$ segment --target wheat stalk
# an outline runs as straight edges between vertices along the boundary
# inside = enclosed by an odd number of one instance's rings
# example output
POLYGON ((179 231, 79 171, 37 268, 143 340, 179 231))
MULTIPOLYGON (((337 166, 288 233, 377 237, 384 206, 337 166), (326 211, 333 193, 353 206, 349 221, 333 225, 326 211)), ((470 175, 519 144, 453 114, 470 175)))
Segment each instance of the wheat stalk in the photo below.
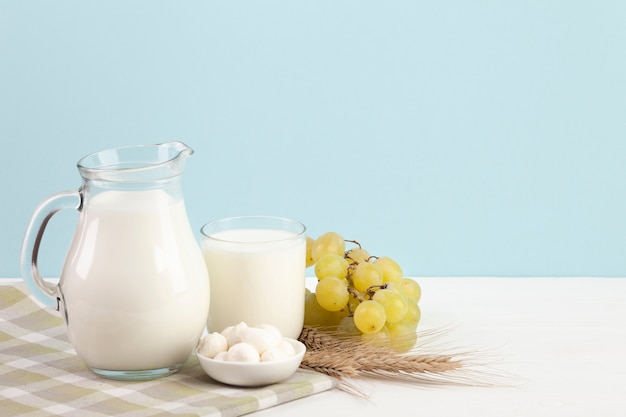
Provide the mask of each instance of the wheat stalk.
POLYGON ((341 389, 362 395, 349 380, 358 377, 374 377, 425 383, 449 383, 475 385, 485 385, 478 378, 479 374, 471 370, 463 359, 468 357, 468 353, 460 352, 455 354, 431 352, 427 353, 423 352, 435 338, 437 332, 425 333, 426 341, 417 344, 407 352, 400 353, 388 346, 379 346, 361 342, 360 337, 344 337, 328 329, 305 327, 298 339, 308 347, 301 364, 301 368, 313 370, 337 378, 341 389))

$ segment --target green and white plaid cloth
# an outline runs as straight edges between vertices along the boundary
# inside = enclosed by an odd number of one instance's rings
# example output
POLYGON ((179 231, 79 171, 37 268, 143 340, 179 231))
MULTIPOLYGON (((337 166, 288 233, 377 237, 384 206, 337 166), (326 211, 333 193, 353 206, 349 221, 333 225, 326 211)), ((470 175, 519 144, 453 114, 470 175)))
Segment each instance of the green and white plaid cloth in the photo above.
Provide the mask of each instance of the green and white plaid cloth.
POLYGON ((34 300, 22 283, 0 285, 0 416, 25 416, 32 417, 56 415, 90 417, 115 416, 236 416, 253 412, 333 388, 337 381, 322 374, 301 370, 285 381, 265 387, 251 388, 231 387, 217 383, 206 375, 192 355, 181 371, 173 375, 150 381, 127 382, 104 379, 92 373, 76 355, 66 336, 64 323, 56 311, 43 307, 34 300))

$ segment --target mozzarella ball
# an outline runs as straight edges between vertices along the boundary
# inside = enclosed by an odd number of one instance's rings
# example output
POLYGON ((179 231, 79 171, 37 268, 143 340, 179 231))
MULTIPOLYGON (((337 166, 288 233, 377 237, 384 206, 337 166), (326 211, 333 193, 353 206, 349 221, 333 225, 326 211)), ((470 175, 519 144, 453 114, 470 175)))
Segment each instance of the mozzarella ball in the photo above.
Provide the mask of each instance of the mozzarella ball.
POLYGON ((199 353, 204 356, 209 358, 213 358, 220 352, 228 350, 228 343, 226 337, 219 333, 215 332, 209 334, 203 338, 202 342, 199 348, 199 353))
POLYGON ((275 346, 280 342, 280 338, 271 332, 257 327, 248 327, 240 331, 241 342, 247 343, 253 346, 259 354, 263 354, 267 350, 275 346))
POLYGON ((227 352, 226 360, 230 362, 260 362, 260 356, 257 350, 251 345, 247 343, 237 343, 229 348, 227 352))
POLYGON ((228 327, 221 332, 227 338, 228 346, 232 346, 236 344, 241 342, 241 331, 249 326, 245 322, 241 322, 236 325, 228 327))
POLYGON ((217 360, 226 361, 227 353, 227 351, 223 351, 218 353, 212 358, 215 360, 217 360))
POLYGON ((277 347, 272 347, 264 352, 261 356, 261 362, 265 362, 274 361, 285 359, 289 357, 289 356, 285 351, 280 349, 277 347))
POLYGON ((282 338, 282 336, 279 330, 275 326, 268 324, 261 324, 255 327, 265 330, 275 335, 278 339, 282 338))
POLYGON ((285 340, 280 340, 278 344, 277 344, 275 348, 285 353, 287 357, 291 356, 294 356, 296 353, 294 348, 290 343, 285 340))

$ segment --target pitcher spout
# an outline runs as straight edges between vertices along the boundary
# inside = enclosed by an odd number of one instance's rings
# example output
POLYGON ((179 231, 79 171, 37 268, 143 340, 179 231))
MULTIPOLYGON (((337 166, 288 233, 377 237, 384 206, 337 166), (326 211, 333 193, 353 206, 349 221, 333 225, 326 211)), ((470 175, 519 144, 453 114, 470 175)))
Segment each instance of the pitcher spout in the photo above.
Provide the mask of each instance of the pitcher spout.
POLYGON ((194 153, 194 150, 188 146, 184 143, 179 141, 170 141, 172 142, 167 142, 156 145, 163 147, 166 151, 176 155, 175 158, 186 158, 190 156, 194 153))
POLYGON ((182 142, 178 141, 173 141, 171 142, 162 143, 157 145, 164 149, 165 154, 163 159, 167 160, 166 164, 167 163, 171 163, 171 169, 173 174, 178 173, 179 174, 183 172, 186 160, 194 153, 193 149, 182 142))
POLYGON ((82 177, 87 180, 97 180, 115 182, 138 182, 155 181, 174 177, 183 173, 187 158, 193 154, 193 149, 180 141, 174 141, 157 144, 133 146, 109 149, 86 156, 78 162, 78 168, 82 177))

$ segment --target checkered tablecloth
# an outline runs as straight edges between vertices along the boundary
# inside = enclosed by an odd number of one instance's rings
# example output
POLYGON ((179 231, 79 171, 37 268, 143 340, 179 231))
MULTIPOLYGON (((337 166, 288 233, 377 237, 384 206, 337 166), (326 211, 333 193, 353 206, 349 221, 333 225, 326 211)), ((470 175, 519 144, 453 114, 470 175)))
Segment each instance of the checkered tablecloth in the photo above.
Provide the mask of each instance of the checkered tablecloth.
POLYGON ((260 388, 239 388, 222 385, 206 376, 192 354, 181 371, 173 375, 150 381, 127 382, 104 379, 90 372, 76 354, 66 337, 64 323, 56 311, 43 307, 34 300, 22 283, 0 284, 0 416, 25 416, 32 417, 56 415, 90 417, 115 416, 162 416, 173 415, 196 416, 236 416, 252 412, 333 388, 336 381, 322 374, 301 370, 283 382, 260 388))

